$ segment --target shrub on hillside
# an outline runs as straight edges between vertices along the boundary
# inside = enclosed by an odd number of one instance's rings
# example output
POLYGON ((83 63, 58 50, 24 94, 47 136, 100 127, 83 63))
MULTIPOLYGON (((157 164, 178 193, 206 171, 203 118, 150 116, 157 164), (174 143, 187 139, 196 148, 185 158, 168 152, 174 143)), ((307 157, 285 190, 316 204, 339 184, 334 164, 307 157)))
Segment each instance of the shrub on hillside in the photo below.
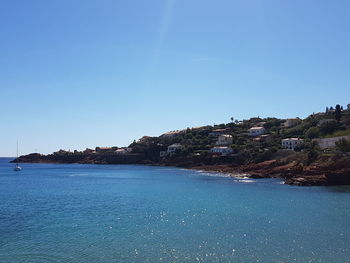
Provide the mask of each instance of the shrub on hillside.
POLYGON ((304 143, 304 150, 308 151, 307 152, 307 163, 309 164, 316 160, 318 157, 320 152, 320 148, 317 142, 311 142, 313 141, 304 143))
POLYGON ((265 152, 259 154, 254 158, 253 162, 257 163, 262 162, 269 160, 271 160, 273 155, 275 152, 275 150, 270 150, 270 149, 266 151, 263 151, 265 152))
POLYGON ((337 130, 338 126, 339 126, 337 122, 335 121, 329 121, 331 122, 327 122, 320 125, 319 129, 321 133, 325 135, 328 134, 332 133, 337 130))
POLYGON ((284 121, 285 120, 281 120, 276 118, 269 118, 263 126, 265 129, 269 129, 273 127, 279 127, 284 121))
POLYGON ((336 146, 340 151, 345 152, 350 152, 350 141, 345 139, 342 139, 336 142, 336 146))
POLYGON ((319 137, 320 132, 318 127, 312 127, 308 129, 305 133, 305 137, 311 139, 313 139, 319 137))
POLYGON ((236 164, 240 165, 245 164, 250 162, 253 157, 251 152, 244 150, 242 151, 241 151, 237 154, 234 156, 233 161, 236 164))

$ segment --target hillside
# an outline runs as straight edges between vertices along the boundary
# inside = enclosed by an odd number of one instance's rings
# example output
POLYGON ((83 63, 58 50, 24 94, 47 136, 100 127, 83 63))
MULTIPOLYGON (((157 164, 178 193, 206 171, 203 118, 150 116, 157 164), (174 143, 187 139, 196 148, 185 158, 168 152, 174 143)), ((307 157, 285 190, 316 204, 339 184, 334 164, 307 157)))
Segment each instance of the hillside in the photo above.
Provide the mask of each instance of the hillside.
POLYGON ((312 114, 304 119, 295 118, 291 119, 265 118, 256 117, 240 121, 232 119, 230 123, 192 128, 169 132, 157 137, 145 136, 126 147, 99 147, 73 152, 61 150, 48 155, 43 155, 35 153, 19 157, 17 161, 22 162, 86 163, 105 164, 141 164, 164 165, 234 173, 245 173, 252 177, 280 177, 285 179, 286 183, 300 185, 350 184, 350 110, 335 109, 331 108, 322 113, 312 114))

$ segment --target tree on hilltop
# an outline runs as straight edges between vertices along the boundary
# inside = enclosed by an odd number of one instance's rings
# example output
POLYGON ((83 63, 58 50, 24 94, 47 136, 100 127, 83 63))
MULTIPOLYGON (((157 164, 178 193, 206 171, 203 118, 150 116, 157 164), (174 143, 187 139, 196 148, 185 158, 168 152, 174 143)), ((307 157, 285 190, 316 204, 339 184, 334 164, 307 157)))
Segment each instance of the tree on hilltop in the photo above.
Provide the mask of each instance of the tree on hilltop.
POLYGON ((341 118, 341 108, 339 104, 337 104, 335 110, 335 119, 339 122, 341 118))

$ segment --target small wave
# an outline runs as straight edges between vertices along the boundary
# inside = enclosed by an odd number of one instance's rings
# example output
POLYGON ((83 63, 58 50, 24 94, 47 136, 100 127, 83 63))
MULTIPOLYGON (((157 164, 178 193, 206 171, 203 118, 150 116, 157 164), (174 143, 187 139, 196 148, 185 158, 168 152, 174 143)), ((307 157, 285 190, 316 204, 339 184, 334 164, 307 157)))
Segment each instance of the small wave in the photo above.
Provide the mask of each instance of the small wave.
POLYGON ((240 183, 255 183, 256 181, 257 180, 247 179, 237 179, 236 181, 240 183))
POLYGON ((194 170, 195 173, 199 173, 201 175, 209 176, 214 177, 212 176, 217 177, 230 177, 230 174, 228 173, 214 172, 202 170, 194 170))
POLYGON ((231 174, 231 178, 232 176, 233 178, 238 180, 245 179, 250 179, 252 178, 247 175, 249 174, 243 173, 234 173, 236 174, 231 174))
POLYGON ((72 177, 79 176, 89 176, 89 174, 69 174, 68 176, 72 177))

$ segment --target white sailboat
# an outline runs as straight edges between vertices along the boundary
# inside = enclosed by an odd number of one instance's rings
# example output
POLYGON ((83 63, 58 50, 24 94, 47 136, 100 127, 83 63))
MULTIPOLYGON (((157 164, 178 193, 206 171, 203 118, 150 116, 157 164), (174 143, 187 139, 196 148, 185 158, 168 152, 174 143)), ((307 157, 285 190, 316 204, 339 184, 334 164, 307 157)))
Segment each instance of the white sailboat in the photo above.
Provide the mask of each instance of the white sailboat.
MULTIPOLYGON (((16 162, 16 166, 14 167, 14 171, 20 171, 23 169, 19 166, 18 161, 16 162)), ((15 159, 18 160, 18 141, 17 142, 17 159, 15 159)))

